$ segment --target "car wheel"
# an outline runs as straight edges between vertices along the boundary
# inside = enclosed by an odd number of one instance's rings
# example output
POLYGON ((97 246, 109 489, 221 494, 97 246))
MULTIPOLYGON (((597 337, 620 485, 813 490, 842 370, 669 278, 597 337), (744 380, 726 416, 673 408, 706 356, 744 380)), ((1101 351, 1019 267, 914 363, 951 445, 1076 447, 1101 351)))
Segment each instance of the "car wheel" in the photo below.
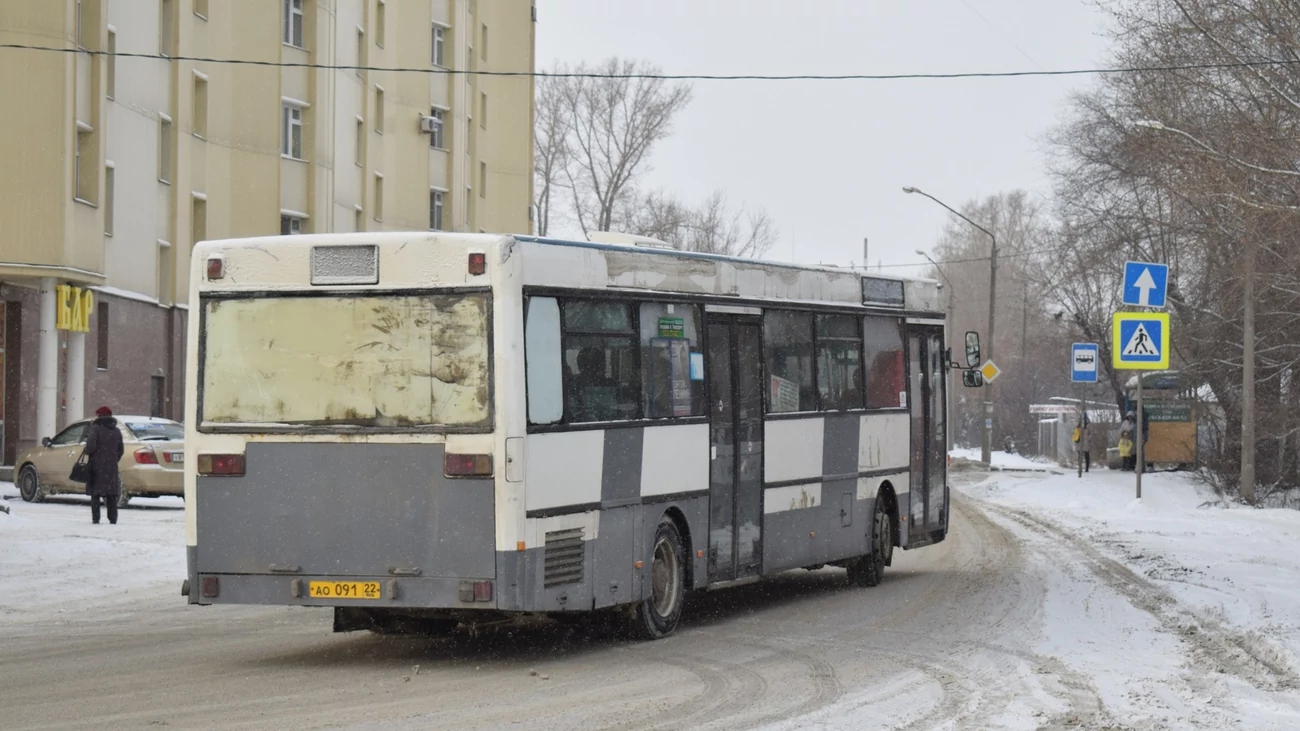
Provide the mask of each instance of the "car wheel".
POLYGON ((45 496, 43 492, 40 488, 39 476, 35 468, 30 465, 26 465, 20 473, 18 484, 20 494, 23 500, 29 502, 42 502, 45 496))
POLYGON ((117 504, 118 508, 126 508, 130 501, 132 496, 125 492, 121 492, 117 499, 117 504))
POLYGON ((685 594, 685 556, 680 535, 675 523, 665 517, 658 526, 653 544, 652 562, 650 567, 651 595, 635 607, 631 628, 634 636, 640 639, 651 640, 666 637, 676 629, 682 613, 685 594))

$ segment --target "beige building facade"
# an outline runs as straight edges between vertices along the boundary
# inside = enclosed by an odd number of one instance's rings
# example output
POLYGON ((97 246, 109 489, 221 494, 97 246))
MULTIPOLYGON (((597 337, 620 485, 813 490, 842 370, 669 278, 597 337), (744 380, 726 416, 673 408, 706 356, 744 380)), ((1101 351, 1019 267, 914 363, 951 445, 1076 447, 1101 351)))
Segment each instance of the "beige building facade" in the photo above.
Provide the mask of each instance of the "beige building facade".
POLYGON ((531 77, 464 74, 534 70, 534 0, 6 0, 0 4, 0 41, 35 49, 0 49, 0 205, 0 412, 3 461, 105 403, 119 411, 181 418, 188 254, 196 240, 284 233, 425 230, 531 233, 533 85, 531 77))

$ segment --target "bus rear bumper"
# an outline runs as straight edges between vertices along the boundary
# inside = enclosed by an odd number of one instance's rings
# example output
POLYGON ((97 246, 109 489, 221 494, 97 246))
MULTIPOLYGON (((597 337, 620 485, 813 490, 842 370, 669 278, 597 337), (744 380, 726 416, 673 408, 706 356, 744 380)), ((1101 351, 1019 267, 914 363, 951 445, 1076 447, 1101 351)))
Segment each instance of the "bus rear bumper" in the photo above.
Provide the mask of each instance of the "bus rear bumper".
POLYGON ((199 573, 189 584, 189 599, 191 603, 203 605, 273 605, 330 607, 345 606, 349 607, 435 609, 497 609, 497 583, 491 578, 322 576, 222 574, 199 573))

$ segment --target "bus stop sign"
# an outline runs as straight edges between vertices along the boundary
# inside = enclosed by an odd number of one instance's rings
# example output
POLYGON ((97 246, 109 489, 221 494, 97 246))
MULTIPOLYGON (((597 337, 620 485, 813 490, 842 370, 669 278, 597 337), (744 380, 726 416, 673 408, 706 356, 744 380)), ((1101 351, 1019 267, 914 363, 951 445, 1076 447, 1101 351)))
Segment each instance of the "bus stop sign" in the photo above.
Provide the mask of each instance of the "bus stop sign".
POLYGON ((1071 381, 1077 383, 1098 383, 1098 371, 1099 345, 1091 343, 1073 343, 1071 351, 1071 381))

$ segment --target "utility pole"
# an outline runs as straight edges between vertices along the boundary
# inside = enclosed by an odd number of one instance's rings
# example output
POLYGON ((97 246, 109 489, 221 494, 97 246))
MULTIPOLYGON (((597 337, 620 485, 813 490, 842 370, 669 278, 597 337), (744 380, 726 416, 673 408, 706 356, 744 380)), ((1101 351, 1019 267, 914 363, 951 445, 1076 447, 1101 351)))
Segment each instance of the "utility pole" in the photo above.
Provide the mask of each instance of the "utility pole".
MULTIPOLYGON (((997 254, 996 236, 990 231, 931 195, 911 186, 905 186, 902 191, 909 194, 920 194, 936 203, 990 237, 991 241, 990 266, 989 309, 987 344, 983 349, 985 356, 984 361, 989 361, 993 359, 995 335, 997 254)), ((991 463, 993 432, 993 386, 987 382, 984 386, 985 395, 984 406, 984 420, 982 426, 982 448, 981 461, 986 465, 991 463)))
POLYGON ((1256 479, 1255 460, 1256 437, 1255 420, 1255 398, 1256 394, 1255 375, 1255 321, 1254 286, 1256 247, 1252 236, 1248 236, 1245 245, 1243 295, 1243 353, 1241 437, 1240 495, 1249 504, 1254 504, 1256 479))

